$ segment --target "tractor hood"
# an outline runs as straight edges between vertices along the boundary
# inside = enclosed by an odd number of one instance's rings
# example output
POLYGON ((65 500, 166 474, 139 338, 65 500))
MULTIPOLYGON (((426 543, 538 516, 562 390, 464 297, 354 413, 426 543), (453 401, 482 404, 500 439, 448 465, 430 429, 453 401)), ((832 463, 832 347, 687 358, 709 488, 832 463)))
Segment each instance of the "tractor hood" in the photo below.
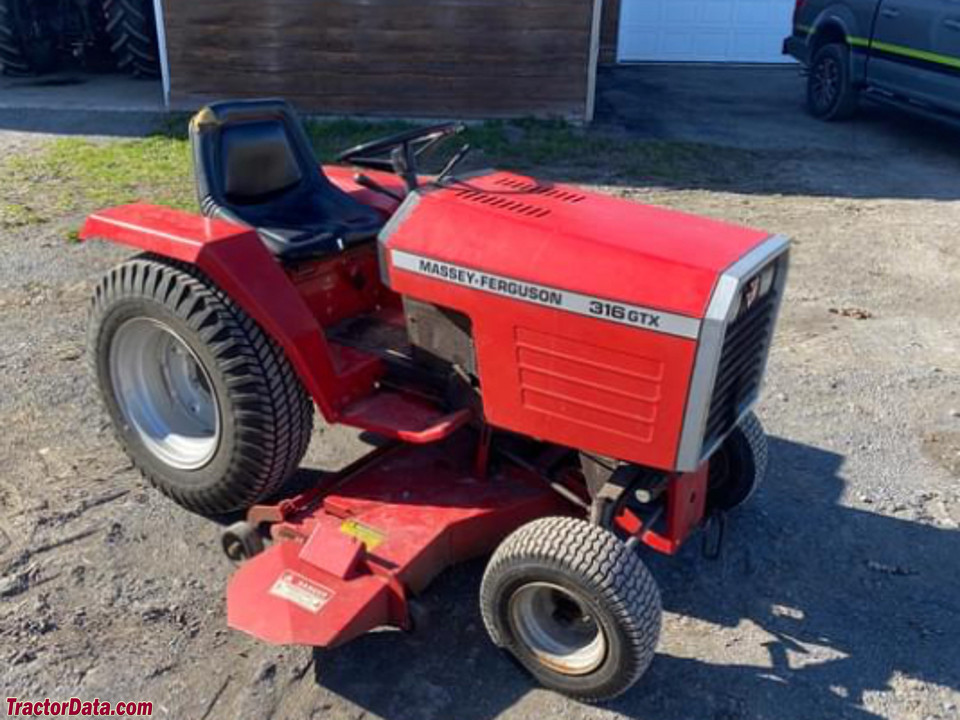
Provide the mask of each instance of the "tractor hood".
POLYGON ((597 298, 603 298, 696 319, 703 318, 719 275, 769 237, 768 233, 590 192, 568 186, 549 184, 516 174, 493 171, 442 187, 427 187, 408 197, 381 234, 381 244, 392 253, 391 274, 411 262, 438 261, 438 273, 479 271, 494 276, 597 298))

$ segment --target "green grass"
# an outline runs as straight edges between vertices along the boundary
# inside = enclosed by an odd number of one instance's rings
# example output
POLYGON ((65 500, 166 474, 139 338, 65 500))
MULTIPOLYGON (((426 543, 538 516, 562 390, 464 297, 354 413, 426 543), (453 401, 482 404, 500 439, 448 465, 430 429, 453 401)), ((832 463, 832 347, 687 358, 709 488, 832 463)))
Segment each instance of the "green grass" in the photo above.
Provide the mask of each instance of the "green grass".
MULTIPOLYGON (((142 200, 187 209, 196 207, 185 115, 170 117, 156 134, 141 139, 106 141, 66 138, 56 139, 40 149, 7 159, 0 167, 4 180, 0 189, 0 228, 14 228, 79 215, 106 206, 142 200)), ((520 120, 491 122, 470 126, 462 138, 477 150, 473 165, 492 166, 539 174, 549 179, 627 185, 695 185, 723 183, 731 181, 751 158, 747 151, 688 143, 638 140, 576 127, 559 121, 520 120)), ((309 121, 306 128, 321 162, 333 162, 338 152, 357 143, 413 127, 405 122, 309 121)))

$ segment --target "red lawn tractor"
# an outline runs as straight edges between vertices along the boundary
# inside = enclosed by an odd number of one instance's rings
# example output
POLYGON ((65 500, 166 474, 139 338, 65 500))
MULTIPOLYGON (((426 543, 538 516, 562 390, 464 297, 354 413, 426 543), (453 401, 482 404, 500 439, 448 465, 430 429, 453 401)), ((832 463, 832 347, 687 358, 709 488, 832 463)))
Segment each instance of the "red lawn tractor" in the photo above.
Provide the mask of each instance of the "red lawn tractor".
POLYGON ((767 470, 766 436, 751 409, 757 399, 787 274, 788 242, 781 237, 621 200, 507 172, 457 172, 465 146, 434 176, 423 176, 417 160, 463 129, 458 123, 423 127, 353 148, 339 156, 345 166, 319 168, 297 116, 280 100, 211 104, 190 124, 201 216, 142 203, 111 208, 90 216, 81 233, 136 247, 143 252, 109 272, 95 288, 88 347, 104 400, 123 448, 151 483, 186 509, 214 517, 243 510, 246 519, 226 529, 223 548, 241 562, 227 589, 228 624, 271 643, 334 647, 378 626, 411 627, 409 600, 450 564, 493 551, 480 588, 480 609, 491 638, 549 687, 585 700, 609 699, 634 684, 654 656, 661 623, 660 594, 639 553, 643 545, 670 555, 708 519, 747 501, 767 470), (370 455, 296 493, 284 492, 310 441, 315 404, 327 422, 352 426, 379 440, 370 455))

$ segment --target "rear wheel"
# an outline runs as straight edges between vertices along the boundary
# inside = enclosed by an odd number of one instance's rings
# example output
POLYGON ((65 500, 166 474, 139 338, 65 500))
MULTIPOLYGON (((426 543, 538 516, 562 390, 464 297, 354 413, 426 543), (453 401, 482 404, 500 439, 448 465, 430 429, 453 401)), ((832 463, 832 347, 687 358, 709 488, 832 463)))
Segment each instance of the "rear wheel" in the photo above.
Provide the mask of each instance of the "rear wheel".
POLYGON ((309 442, 312 425, 312 404, 280 347, 265 335, 253 321, 196 268, 151 256, 142 256, 112 269, 96 287, 88 340, 90 355, 99 387, 119 439, 127 453, 149 481, 185 508, 205 514, 217 514, 244 509, 275 492, 296 470, 309 442))
POLYGON ((563 517, 541 518, 522 527, 501 543, 486 569, 481 590, 481 606, 484 622, 494 643, 512 654, 539 682, 552 689, 586 701, 603 701, 625 692, 644 673, 653 658, 661 626, 661 600, 656 584, 637 554, 632 551, 607 530, 578 519, 563 517))
POLYGON ((28 0, 0 0, 0 64, 5 75, 19 76, 43 73, 53 70, 57 63, 56 40, 54 32, 37 6, 28 0))
POLYGON ((160 77, 159 56, 153 0, 103 0, 103 8, 112 51, 120 69, 139 77, 152 78, 160 77))
POLYGON ((815 52, 809 68, 807 92, 807 104, 809 111, 814 117, 827 121, 837 121, 849 118, 857 111, 858 93, 853 84, 850 65, 850 48, 842 43, 827 43, 815 52))

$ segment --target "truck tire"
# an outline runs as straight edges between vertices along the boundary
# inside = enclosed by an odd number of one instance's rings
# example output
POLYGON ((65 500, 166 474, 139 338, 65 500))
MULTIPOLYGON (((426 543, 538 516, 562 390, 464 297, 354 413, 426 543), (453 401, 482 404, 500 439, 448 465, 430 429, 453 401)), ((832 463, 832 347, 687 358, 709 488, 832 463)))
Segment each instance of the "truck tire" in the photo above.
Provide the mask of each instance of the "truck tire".
POLYGON ((842 43, 827 43, 815 51, 809 67, 807 89, 807 106, 810 113, 816 118, 826 121, 840 121, 852 117, 857 109, 859 93, 853 84, 851 72, 849 47, 842 43))
POLYGON ((119 69, 130 73, 137 77, 156 78, 160 76, 160 67, 154 8, 152 0, 103 0, 103 9, 106 20, 106 30, 109 36, 111 51, 115 58, 119 69))
POLYGON ((187 509, 205 515, 216 515, 247 508, 276 492, 297 469, 308 444, 312 428, 313 405, 281 348, 240 308, 195 267, 151 255, 141 255, 109 271, 98 284, 93 297, 87 351, 116 436, 132 461, 155 487, 187 509))
POLYGON ((729 511, 748 503, 766 476, 768 464, 768 439, 760 421, 751 411, 728 436, 711 458, 708 475, 707 511, 729 511))
POLYGON ((584 701, 593 702, 613 698, 630 688, 647 669, 654 656, 662 621, 661 596, 654 580, 636 552, 630 550, 609 531, 579 519, 567 517, 545 517, 526 524, 508 537, 497 549, 487 567, 481 586, 481 612, 492 642, 509 653, 544 686, 584 701))
POLYGON ((56 41, 52 29, 48 27, 42 14, 35 12, 29 0, 0 0, 0 63, 4 74, 12 76, 24 76, 48 72, 54 69, 57 63, 56 41))

